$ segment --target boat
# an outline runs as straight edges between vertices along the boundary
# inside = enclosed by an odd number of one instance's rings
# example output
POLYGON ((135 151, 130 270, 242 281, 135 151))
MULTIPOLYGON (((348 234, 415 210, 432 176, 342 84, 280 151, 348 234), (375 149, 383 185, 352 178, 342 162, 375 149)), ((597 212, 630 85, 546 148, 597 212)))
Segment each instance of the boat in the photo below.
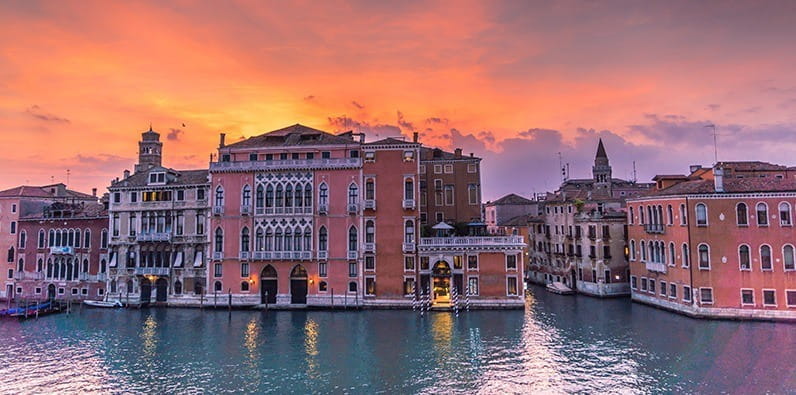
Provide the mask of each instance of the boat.
POLYGON ((551 282, 553 283, 548 283, 546 287, 548 291, 561 295, 569 295, 574 294, 573 290, 564 284, 560 282, 551 282))
POLYGON ((17 311, 8 315, 11 317, 22 318, 20 319, 30 318, 47 315, 60 312, 61 310, 60 305, 49 302, 45 302, 40 304, 27 307, 18 308, 17 311))
POLYGON ((104 301, 84 300, 83 304, 90 307, 107 308, 119 308, 124 306, 119 300, 113 301, 104 301))

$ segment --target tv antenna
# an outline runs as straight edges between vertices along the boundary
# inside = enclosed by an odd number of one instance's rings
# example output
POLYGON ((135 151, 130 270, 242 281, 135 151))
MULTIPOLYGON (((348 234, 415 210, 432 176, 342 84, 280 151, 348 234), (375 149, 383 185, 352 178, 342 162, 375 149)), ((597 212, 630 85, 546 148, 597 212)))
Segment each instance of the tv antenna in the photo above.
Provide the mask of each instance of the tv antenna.
POLYGON ((717 154, 717 137, 716 128, 715 124, 710 123, 712 124, 705 125, 705 128, 711 128, 713 132, 713 136, 714 154, 714 163, 716 164, 718 163, 717 154))

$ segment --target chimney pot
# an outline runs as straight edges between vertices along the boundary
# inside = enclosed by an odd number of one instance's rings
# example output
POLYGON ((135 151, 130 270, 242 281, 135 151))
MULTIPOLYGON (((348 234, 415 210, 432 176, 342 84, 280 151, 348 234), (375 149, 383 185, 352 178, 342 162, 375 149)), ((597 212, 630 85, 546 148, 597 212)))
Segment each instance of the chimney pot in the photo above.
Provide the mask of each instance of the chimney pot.
POLYGON ((123 175, 124 175, 124 179, 125 179, 129 178, 130 174, 130 171, 128 170, 124 170, 123 175))
POLYGON ((416 143, 418 142, 419 133, 418 132, 414 132, 413 135, 413 142, 416 143))
POLYGON ((458 158, 462 156, 462 149, 460 148, 456 148, 455 151, 455 156, 458 158))
POLYGON ((714 179, 714 186, 715 192, 725 192, 723 184, 723 178, 724 174, 723 169, 719 168, 715 168, 713 171, 714 179))
POLYGON ((220 141, 219 148, 221 148, 225 147, 225 138, 226 134, 224 133, 220 133, 220 141))
POLYGON ((92 195, 93 197, 97 197, 97 188, 92 188, 92 195))

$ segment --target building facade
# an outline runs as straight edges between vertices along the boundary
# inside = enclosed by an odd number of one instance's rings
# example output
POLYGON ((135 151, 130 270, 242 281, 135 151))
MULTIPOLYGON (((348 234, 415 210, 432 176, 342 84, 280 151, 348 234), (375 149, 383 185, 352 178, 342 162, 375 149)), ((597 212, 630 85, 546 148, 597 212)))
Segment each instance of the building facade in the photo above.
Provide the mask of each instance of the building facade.
POLYGON ((503 227, 510 221, 515 220, 519 217, 528 215, 533 216, 539 215, 539 201, 528 199, 512 193, 502 197, 494 201, 487 202, 484 206, 484 214, 487 231, 491 234, 499 234, 504 231, 503 227))
POLYGON ((135 166, 136 172, 132 174, 125 170, 123 178, 114 180, 109 188, 109 209, 108 228, 110 233, 107 290, 111 297, 132 303, 144 303, 157 302, 173 305, 196 305, 204 303, 207 283, 206 265, 208 246, 207 225, 209 213, 209 183, 207 170, 175 170, 161 166, 162 144, 159 140, 159 134, 150 129, 142 134, 142 139, 139 143, 139 161, 135 166))
POLYGON ((629 295, 629 271, 625 252, 626 242, 626 230, 625 199, 647 191, 652 185, 612 178, 612 170, 603 143, 599 141, 591 179, 567 179, 556 192, 548 194, 543 202, 540 216, 529 219, 529 263, 526 278, 531 282, 542 284, 560 282, 578 292, 588 295, 602 297, 629 295))
POLYGON ((96 196, 96 190, 93 196, 68 189, 65 184, 58 183, 44 186, 21 186, 2 191, 0 191, 0 251, 4 252, 4 266, 0 273, 0 283, 4 284, 0 292, 0 299, 14 298, 15 285, 14 274, 19 261, 18 254, 19 221, 21 217, 38 213, 47 205, 55 202, 96 204, 98 200, 96 196))
POLYGON ((14 298, 23 300, 68 299, 76 301, 102 299, 105 295, 105 286, 108 264, 108 215, 104 204, 88 203, 80 203, 76 204, 56 202, 43 207, 40 211, 24 215, 19 222, 17 266, 13 276, 14 298))
POLYGON ((453 287, 460 295, 472 289, 471 297, 493 306, 522 306, 522 284, 516 281, 523 269, 521 256, 522 240, 446 237, 442 239, 420 238, 421 186, 421 144, 392 138, 366 143, 363 135, 349 132, 335 135, 297 124, 229 145, 225 144, 222 136, 217 162, 211 163, 212 219, 212 266, 210 280, 212 291, 237 305, 254 305, 343 307, 347 306, 407 308, 427 292, 436 304, 448 304, 453 287), (468 259, 473 262, 468 270, 464 264, 468 259))
POLYGON ((462 155, 462 149, 456 148, 453 153, 436 148, 422 147, 420 151, 420 222, 429 228, 433 225, 442 222, 454 224, 464 224, 472 222, 481 222, 481 193, 480 166, 481 158, 472 155, 462 155))
POLYGON ((759 162, 722 162, 712 169, 692 166, 690 176, 672 175, 655 177, 657 188, 648 195, 628 200, 629 251, 632 295, 633 300, 696 317, 796 320, 796 268, 794 261, 793 207, 796 203, 796 181, 788 168, 759 162))

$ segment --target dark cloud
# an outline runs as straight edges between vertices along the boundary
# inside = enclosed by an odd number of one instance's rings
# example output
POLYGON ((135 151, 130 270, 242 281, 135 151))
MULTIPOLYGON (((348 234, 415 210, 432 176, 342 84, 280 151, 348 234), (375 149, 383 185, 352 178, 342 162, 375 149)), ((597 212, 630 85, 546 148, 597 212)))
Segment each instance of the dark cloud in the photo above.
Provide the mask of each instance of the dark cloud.
POLYGON ((49 113, 45 112, 39 105, 34 105, 28 108, 27 108, 25 112, 34 118, 43 121, 48 122, 68 124, 72 122, 68 119, 49 113))
POLYGON ((317 97, 313 95, 308 95, 304 97, 303 100, 308 101, 312 101, 317 97))
POLYGON ((709 104, 706 106, 706 110, 707 109, 714 112, 719 110, 721 107, 721 105, 717 104, 709 104))
POLYGON ((415 131, 415 127, 412 123, 405 120, 403 113, 399 110, 398 112, 397 110, 397 122, 401 128, 402 127, 404 130, 411 131, 415 131))
POLYGON ((447 118, 433 117, 428 117, 430 118, 426 118, 425 122, 428 124, 448 124, 449 120, 447 118))
POLYGON ((355 107, 361 110, 362 109, 366 108, 365 107, 356 101, 351 101, 351 104, 355 107))
POLYGON ((344 131, 352 130, 365 133, 367 139, 380 138, 384 138, 392 136, 401 136, 401 131, 400 127, 393 125, 375 122, 356 120, 346 116, 339 116, 337 117, 326 117, 329 124, 336 133, 346 132, 344 131))
POLYGON ((184 133, 185 132, 181 129, 170 128, 170 130, 168 134, 167 135, 167 139, 173 141, 179 141, 184 133))

